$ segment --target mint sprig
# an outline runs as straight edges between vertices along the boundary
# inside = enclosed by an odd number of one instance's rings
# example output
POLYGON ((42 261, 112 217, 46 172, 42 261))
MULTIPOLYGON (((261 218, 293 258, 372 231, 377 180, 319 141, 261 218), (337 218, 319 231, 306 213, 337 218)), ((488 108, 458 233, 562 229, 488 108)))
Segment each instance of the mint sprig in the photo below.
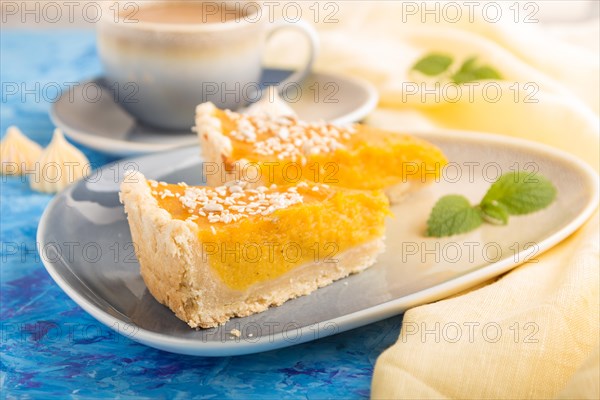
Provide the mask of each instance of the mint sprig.
MULTIPOLYGON (((463 62, 459 68, 455 72, 447 74, 446 78, 455 83, 460 84, 482 80, 490 79, 501 80, 502 76, 496 69, 488 65, 479 65, 477 61, 477 57, 470 57, 463 62)), ((420 72, 428 76, 439 76, 445 73, 450 67, 454 61, 453 57, 445 54, 435 53, 430 53, 417 61, 413 66, 412 69, 420 72)))
POLYGON ((528 172, 519 171, 504 174, 491 186, 479 205, 472 206, 464 196, 458 195, 448 195, 440 198, 434 206, 427 222, 427 236, 434 237, 450 236, 471 231, 480 226, 483 221, 498 225, 506 225, 510 215, 523 215, 544 209, 556 199, 556 189, 550 181, 542 176, 532 174, 528 172))

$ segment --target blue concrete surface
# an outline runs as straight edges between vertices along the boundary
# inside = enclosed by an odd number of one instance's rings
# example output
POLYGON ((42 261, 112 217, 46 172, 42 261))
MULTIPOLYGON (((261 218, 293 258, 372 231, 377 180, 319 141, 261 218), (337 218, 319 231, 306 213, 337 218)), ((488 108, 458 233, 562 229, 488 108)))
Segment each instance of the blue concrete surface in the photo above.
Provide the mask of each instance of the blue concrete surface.
MULTIPOLYGON (((0 213, 1 257, 0 280, 1 361, 0 391, 5 398, 46 398, 71 396, 77 398, 133 397, 178 398, 270 398, 343 399, 368 397, 374 363, 379 354, 396 340, 402 320, 398 317, 309 343, 264 353, 237 357, 210 358, 185 356, 159 351, 137 343, 117 334, 94 319, 68 298, 47 274, 37 254, 35 239, 38 222, 51 196, 32 192, 21 178, 2 178, 0 189, 0 213)), ((101 69, 96 53, 94 33, 85 31, 4 31, 0 34, 2 97, 0 128, 3 134, 9 125, 16 124, 30 137, 44 146, 49 142, 53 128, 47 112, 56 96, 52 89, 66 82, 83 81, 100 73, 101 69), (10 94, 15 84, 20 88, 18 94, 10 94)), ((95 168, 115 159, 82 147, 95 168)))

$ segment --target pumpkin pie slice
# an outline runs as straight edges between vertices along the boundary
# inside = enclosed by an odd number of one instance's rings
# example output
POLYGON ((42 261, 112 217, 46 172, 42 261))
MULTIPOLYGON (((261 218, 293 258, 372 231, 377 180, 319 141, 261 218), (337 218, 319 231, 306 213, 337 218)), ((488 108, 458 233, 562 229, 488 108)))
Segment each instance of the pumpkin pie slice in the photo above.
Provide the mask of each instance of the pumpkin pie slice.
POLYGON ((120 197, 126 211, 143 279, 152 295, 192 327, 208 328, 222 324, 233 317, 241 317, 263 311, 295 297, 308 294, 339 279, 368 268, 383 250, 384 220, 389 213, 388 200, 382 191, 366 191, 333 187, 326 184, 302 181, 296 184, 251 187, 241 180, 217 187, 189 187, 183 183, 175 184, 146 180, 141 172, 128 172, 121 188, 120 197))
POLYGON ((290 115, 275 116, 265 113, 261 115, 247 115, 217 108, 211 103, 203 103, 196 108, 196 128, 205 161, 202 173, 209 186, 217 186, 232 180, 243 180, 254 186, 295 183, 303 179, 332 185, 365 190, 384 190, 392 203, 397 202, 407 193, 439 178, 441 169, 446 163, 446 159, 438 148, 424 140, 359 124, 344 126, 321 122, 308 123, 290 115))

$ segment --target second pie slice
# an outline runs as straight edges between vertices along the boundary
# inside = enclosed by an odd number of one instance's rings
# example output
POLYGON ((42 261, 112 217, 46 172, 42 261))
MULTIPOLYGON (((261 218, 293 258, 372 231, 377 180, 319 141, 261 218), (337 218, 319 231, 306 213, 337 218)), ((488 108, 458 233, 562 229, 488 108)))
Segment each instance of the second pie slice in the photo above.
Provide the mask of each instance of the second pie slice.
POLYGON ((359 124, 341 126, 322 122, 307 122, 291 116, 247 115, 217 108, 211 103, 202 103, 196 109, 196 129, 204 155, 203 174, 209 186, 218 186, 233 179, 246 181, 252 186, 295 183, 301 180, 306 180, 357 189, 370 190, 383 189, 391 202, 397 202, 406 194, 438 179, 442 168, 446 163, 446 159, 440 149, 424 140, 359 124))

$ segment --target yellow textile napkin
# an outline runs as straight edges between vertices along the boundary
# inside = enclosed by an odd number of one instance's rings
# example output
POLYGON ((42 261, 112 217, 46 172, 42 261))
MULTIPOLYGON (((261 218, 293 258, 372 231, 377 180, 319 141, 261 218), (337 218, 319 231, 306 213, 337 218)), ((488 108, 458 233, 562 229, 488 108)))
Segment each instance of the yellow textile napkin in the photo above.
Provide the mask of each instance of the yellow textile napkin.
MULTIPOLYGON (((480 12, 485 3, 475 2, 479 10, 471 14, 463 7, 461 19, 449 21, 455 14, 442 15, 441 2, 436 21, 435 5, 428 4, 429 15, 424 13, 424 2, 339 2, 336 23, 322 21, 319 25, 322 49, 316 69, 355 75, 370 80, 380 90, 380 106, 368 119, 367 123, 395 130, 409 131, 413 129, 439 127, 492 132, 543 142, 577 155, 598 170, 599 154, 599 58, 596 44, 579 46, 562 40, 553 32, 525 18, 523 7, 516 24, 514 2, 501 3, 504 17, 494 23, 480 12), (494 102, 480 90, 455 102, 422 95, 435 88, 435 82, 415 76, 409 69, 420 57, 433 51, 450 54, 461 61, 474 54, 482 62, 493 65, 505 79, 497 82, 503 96, 494 102), (418 83, 417 92, 408 96, 407 82, 418 83)), ((599 398, 599 249, 599 224, 597 212, 581 229, 551 250, 537 257, 539 262, 522 265, 493 283, 453 298, 406 311, 398 342, 381 355, 376 363, 372 385, 372 398, 599 398)), ((298 63, 303 51, 285 45, 285 38, 276 39, 275 49, 267 62, 281 65, 282 60, 298 63)), ((594 40, 598 35, 597 21, 575 37, 594 40)), ((307 5, 303 15, 311 15, 307 5)))
MULTIPOLYGON (((573 376, 587 358, 593 357, 598 345, 599 276, 598 271, 598 216, 596 215, 587 225, 562 243, 538 258, 539 262, 521 266, 492 284, 464 295, 410 310, 404 315, 403 328, 397 343, 381 355, 377 362, 373 379, 372 394, 374 398, 517 398, 553 398, 564 389, 569 380, 576 379, 565 398, 598 398, 597 386, 594 394, 592 385, 585 385, 573 376)), ((598 380, 598 367, 596 354, 596 380, 598 380)), ((593 376, 592 372, 581 372, 593 376)))

